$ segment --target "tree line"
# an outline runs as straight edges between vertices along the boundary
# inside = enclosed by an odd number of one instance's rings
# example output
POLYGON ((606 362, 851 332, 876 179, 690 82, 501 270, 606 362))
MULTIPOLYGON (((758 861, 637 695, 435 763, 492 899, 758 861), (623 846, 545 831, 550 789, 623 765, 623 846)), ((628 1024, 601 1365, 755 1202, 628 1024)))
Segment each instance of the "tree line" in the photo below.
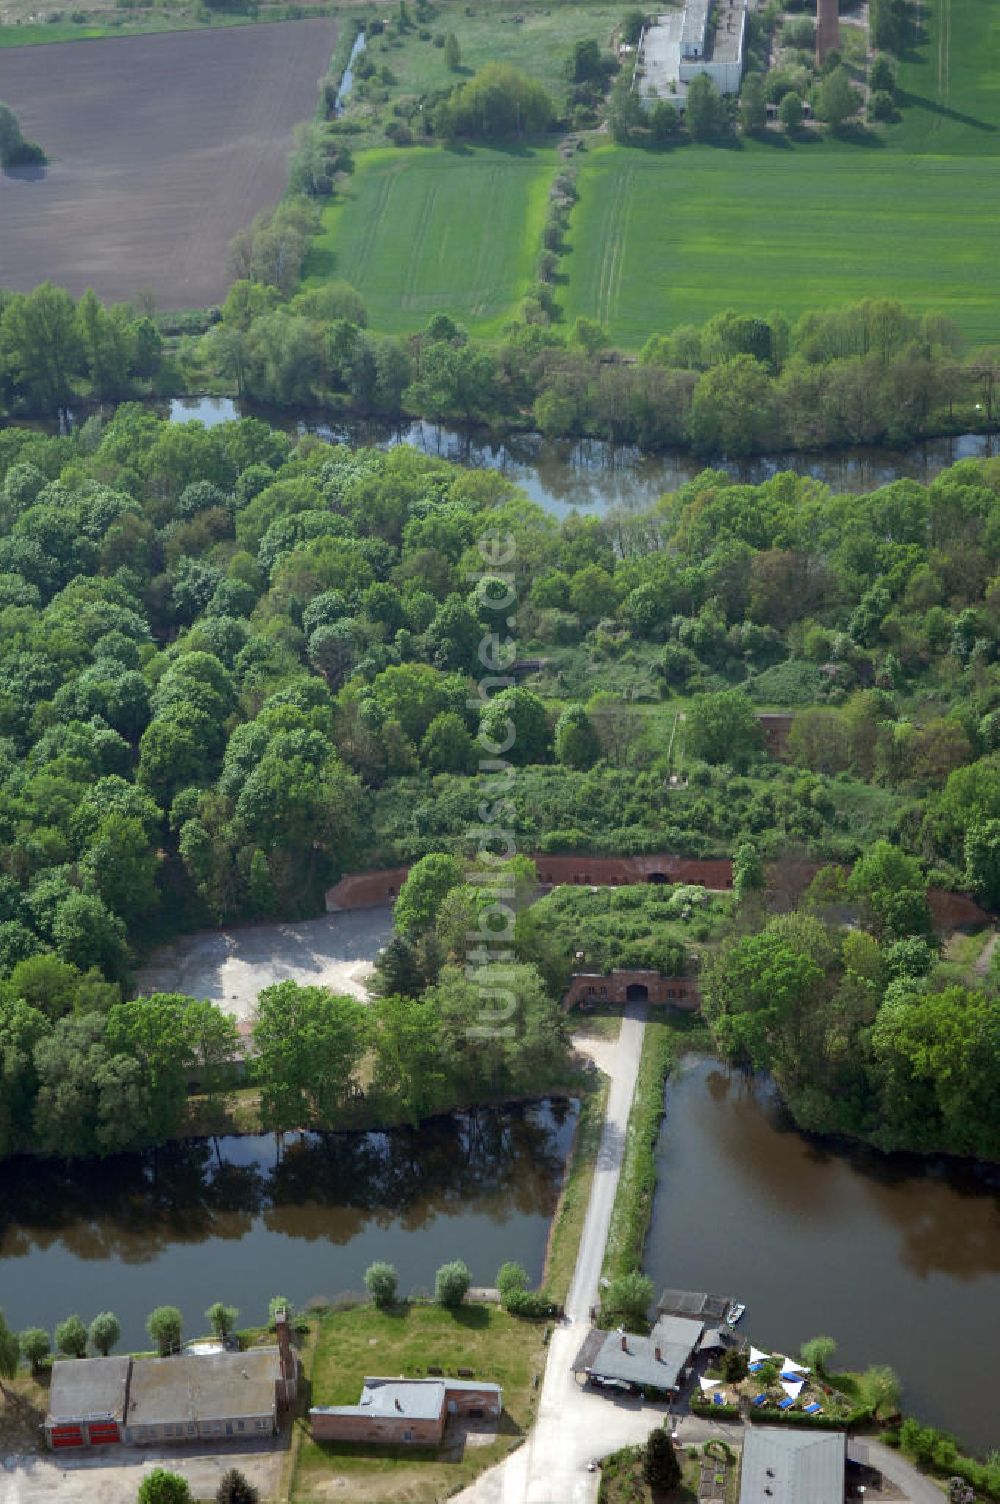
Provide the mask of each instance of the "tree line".
POLYGON ((939 314, 915 318, 891 301, 869 301, 848 309, 804 315, 791 329, 783 316, 716 315, 702 330, 687 326, 649 339, 636 363, 609 350, 607 334, 591 320, 579 318, 569 331, 560 328, 551 279, 562 237, 558 219, 539 260, 540 280, 523 305, 523 322, 509 324, 498 344, 471 340, 451 318, 435 315, 424 332, 404 339, 368 332, 362 310, 346 288, 332 290, 326 310, 312 292, 281 302, 274 291, 236 284, 222 310, 221 324, 204 336, 198 351, 203 378, 223 377, 249 398, 289 405, 345 405, 354 412, 392 417, 409 412, 439 421, 512 427, 532 426, 553 437, 591 435, 647 448, 688 447, 705 456, 882 442, 898 443, 995 419, 998 352, 965 353, 956 328, 939 314))
POLYGON ((373 334, 361 296, 344 282, 297 292, 302 264, 317 223, 315 206, 295 196, 236 236, 230 255, 234 284, 211 326, 198 340, 168 355, 156 320, 128 305, 104 308, 90 291, 77 302, 46 283, 29 295, 0 293, 0 410, 48 414, 83 398, 119 399, 167 386, 176 390, 223 381, 241 396, 282 407, 326 407, 387 418, 416 414, 433 420, 539 430, 553 437, 593 436, 646 448, 683 447, 705 456, 884 442, 900 445, 920 437, 995 423, 1000 385, 1000 354, 990 349, 968 352, 952 322, 937 313, 915 318, 892 300, 870 300, 846 309, 807 313, 791 327, 782 315, 719 314, 700 329, 689 325, 650 337, 636 361, 611 349, 606 331, 586 317, 563 329, 552 286, 575 188, 566 173, 555 184, 537 278, 520 313, 496 342, 475 341, 448 315, 434 315, 424 332, 405 338, 373 334))

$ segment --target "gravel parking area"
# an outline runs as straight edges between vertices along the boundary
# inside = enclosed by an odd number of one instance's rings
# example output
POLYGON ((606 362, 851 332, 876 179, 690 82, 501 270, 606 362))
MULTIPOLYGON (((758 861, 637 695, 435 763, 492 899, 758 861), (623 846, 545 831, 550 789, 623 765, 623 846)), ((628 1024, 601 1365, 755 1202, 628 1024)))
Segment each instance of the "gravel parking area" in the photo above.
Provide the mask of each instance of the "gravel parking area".
POLYGON ((388 906, 338 913, 296 923, 234 927, 184 936, 157 951, 137 974, 137 990, 140 995, 173 991, 212 1001, 239 1020, 252 1016, 258 994, 267 986, 285 980, 325 987, 366 1000, 365 981, 372 971, 374 959, 392 934, 392 909, 388 906))
POLYGON ((213 1498, 224 1473, 231 1467, 239 1468, 258 1489, 263 1503, 278 1498, 282 1468, 288 1445, 287 1433, 251 1450, 241 1447, 207 1452, 184 1448, 104 1448, 88 1453, 4 1457, 0 1470, 0 1504, 106 1504, 133 1504, 143 1475, 155 1466, 163 1466, 186 1477, 195 1498, 213 1498))

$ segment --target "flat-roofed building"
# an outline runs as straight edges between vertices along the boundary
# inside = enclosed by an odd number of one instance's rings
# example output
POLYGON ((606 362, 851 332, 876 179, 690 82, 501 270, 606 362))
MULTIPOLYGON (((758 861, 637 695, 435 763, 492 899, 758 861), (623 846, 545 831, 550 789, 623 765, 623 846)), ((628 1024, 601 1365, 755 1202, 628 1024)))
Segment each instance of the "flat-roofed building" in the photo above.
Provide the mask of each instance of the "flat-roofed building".
POLYGON ((639 96, 649 109, 658 100, 667 100, 682 112, 685 108, 688 85, 699 74, 707 74, 721 94, 733 94, 739 91, 743 75, 747 20, 747 0, 687 0, 683 10, 662 13, 643 31, 636 74, 639 96))
POLYGON ((448 1377, 421 1379, 377 1377, 365 1377, 359 1404, 346 1406, 315 1406, 309 1411, 312 1433, 314 1440, 387 1444, 438 1445, 442 1440, 449 1420, 458 1418, 499 1419, 502 1412, 502 1391, 498 1385, 472 1380, 459 1380, 448 1377))
POLYGON ((844 1504, 845 1492, 846 1437, 844 1432, 801 1430, 785 1427, 752 1425, 747 1428, 742 1457, 739 1504, 844 1504))

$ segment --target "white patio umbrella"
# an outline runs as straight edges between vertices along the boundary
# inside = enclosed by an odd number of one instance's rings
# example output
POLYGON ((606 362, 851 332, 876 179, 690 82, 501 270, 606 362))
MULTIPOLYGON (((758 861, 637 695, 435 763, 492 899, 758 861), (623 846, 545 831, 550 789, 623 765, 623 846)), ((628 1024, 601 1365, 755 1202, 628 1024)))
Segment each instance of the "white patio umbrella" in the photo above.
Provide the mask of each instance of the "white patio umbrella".
POLYGON ((750 1352, 750 1363, 766 1361, 770 1358, 770 1354, 760 1350, 751 1345, 750 1352))
POLYGON ((804 1380, 792 1381, 781 1380, 781 1387, 790 1398, 794 1400, 798 1398, 804 1386, 804 1380))
POLYGON ((722 1380, 699 1377, 699 1383, 703 1392, 709 1392, 720 1384, 722 1380))

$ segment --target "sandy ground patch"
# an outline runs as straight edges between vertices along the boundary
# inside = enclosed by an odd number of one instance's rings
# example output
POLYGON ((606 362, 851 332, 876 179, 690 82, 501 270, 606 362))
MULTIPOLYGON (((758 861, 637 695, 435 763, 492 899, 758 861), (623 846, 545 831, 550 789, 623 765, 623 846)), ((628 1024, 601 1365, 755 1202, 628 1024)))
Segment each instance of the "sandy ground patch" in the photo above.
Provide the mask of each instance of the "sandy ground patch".
POLYGON ((273 983, 291 979, 302 984, 323 986, 366 1000, 365 980, 372 972, 374 958, 392 935, 392 908, 384 907, 334 914, 295 923, 234 927, 184 936, 156 952, 137 974, 138 994, 175 991, 213 1002, 238 1019, 251 1017, 260 991, 273 983))

